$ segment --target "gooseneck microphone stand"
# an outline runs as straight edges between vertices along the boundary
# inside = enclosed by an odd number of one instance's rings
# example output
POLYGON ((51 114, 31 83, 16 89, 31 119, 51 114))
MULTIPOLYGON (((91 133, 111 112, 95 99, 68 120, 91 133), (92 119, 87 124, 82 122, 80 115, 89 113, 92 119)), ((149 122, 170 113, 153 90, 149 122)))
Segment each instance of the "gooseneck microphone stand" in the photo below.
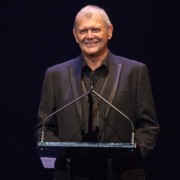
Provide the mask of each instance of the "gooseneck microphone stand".
POLYGON ((70 102, 61 108, 57 110, 51 114, 47 116, 44 120, 42 124, 42 129, 40 141, 42 143, 44 142, 44 138, 45 126, 46 121, 51 117, 58 113, 72 104, 86 96, 88 96, 89 107, 89 111, 88 128, 88 133, 85 133, 83 129, 81 132, 82 138, 82 142, 97 142, 97 137, 99 132, 99 128, 97 126, 96 128, 93 132, 92 127, 92 120, 93 102, 92 93, 94 94, 102 100, 107 104, 121 115, 126 118, 129 122, 131 126, 132 131, 131 136, 131 144, 135 146, 136 148, 136 144, 134 142, 134 126, 131 119, 126 115, 122 112, 100 95, 94 90, 94 87, 97 81, 97 80, 94 75, 93 77, 90 77, 90 90, 74 100, 70 102))
POLYGON ((88 133, 85 133, 84 130, 81 130, 82 140, 82 142, 97 142, 97 136, 98 138, 99 129, 97 125, 95 129, 96 130, 92 130, 92 126, 93 116, 92 118, 93 112, 93 104, 94 104, 91 92, 94 88, 95 84, 97 83, 96 78, 97 77, 93 74, 90 74, 90 91, 89 91, 90 93, 88 95, 89 111, 88 122, 88 133))

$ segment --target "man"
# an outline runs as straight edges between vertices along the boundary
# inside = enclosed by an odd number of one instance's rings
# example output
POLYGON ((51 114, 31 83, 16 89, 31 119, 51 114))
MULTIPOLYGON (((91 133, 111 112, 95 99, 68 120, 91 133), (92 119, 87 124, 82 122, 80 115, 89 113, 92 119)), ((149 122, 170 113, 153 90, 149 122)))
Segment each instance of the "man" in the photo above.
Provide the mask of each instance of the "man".
MULTIPOLYGON (((141 160, 146 157, 149 152, 154 148, 159 130, 159 127, 155 113, 152 95, 147 68, 144 64, 115 55, 110 52, 108 48, 108 42, 111 38, 113 33, 113 27, 105 11, 98 7, 89 5, 80 10, 75 19, 73 34, 83 54, 76 58, 49 68, 47 69, 43 85, 41 100, 38 113, 38 124, 35 129, 37 141, 40 141, 43 121, 47 116, 90 90, 93 89, 104 98, 127 116, 131 121, 135 129, 135 141, 141 153, 137 153, 127 156, 119 153, 119 159, 113 161, 113 174, 115 179, 145 179, 141 164, 141 160)), ((111 142, 130 142, 132 128, 130 123, 127 118, 120 114, 91 92, 91 95, 82 98, 53 116, 46 121, 44 139, 45 141, 78 142, 84 141, 111 142), (96 133, 95 138, 89 137, 89 127, 91 132, 96 133)), ((97 158, 93 165, 89 166, 86 162, 91 160, 84 151, 76 160, 79 162, 74 162, 74 166, 75 170, 71 172, 71 178, 76 176, 93 179, 106 179, 104 157, 97 158), (90 173, 86 172, 87 168, 90 173), (80 163, 80 168, 77 167, 80 163)), ((66 163, 61 159, 60 163, 56 162, 56 171, 55 175, 56 179, 65 179, 62 174, 66 172, 66 163)))

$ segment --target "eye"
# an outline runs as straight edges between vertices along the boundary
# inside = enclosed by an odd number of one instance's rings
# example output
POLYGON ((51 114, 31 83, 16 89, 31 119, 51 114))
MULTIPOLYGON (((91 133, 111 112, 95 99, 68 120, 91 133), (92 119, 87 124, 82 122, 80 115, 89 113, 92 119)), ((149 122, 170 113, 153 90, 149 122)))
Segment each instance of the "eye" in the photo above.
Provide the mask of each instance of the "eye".
POLYGON ((98 28, 93 28, 92 31, 93 32, 95 33, 100 32, 100 29, 98 28))
POLYGON ((81 35, 82 34, 86 34, 87 32, 87 30, 85 29, 83 29, 79 31, 81 35))

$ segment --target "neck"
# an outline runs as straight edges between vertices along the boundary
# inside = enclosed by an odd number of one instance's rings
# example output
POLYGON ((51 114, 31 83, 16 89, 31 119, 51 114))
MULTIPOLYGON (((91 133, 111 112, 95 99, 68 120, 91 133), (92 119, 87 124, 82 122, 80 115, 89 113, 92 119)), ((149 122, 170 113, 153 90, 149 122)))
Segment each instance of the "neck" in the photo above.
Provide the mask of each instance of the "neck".
POLYGON ((107 55, 108 51, 107 51, 103 54, 98 56, 96 55, 92 55, 86 56, 84 55, 85 60, 87 64, 92 70, 93 71, 102 65, 103 62, 107 55))

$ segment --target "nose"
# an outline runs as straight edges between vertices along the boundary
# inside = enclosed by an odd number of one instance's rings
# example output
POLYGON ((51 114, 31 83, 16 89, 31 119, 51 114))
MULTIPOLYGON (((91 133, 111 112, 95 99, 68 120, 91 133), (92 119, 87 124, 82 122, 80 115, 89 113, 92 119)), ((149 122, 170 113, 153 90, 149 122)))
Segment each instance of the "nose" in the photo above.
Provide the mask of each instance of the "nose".
POLYGON ((87 34, 87 38, 91 38, 89 39, 94 38, 94 35, 92 31, 90 29, 87 34))

